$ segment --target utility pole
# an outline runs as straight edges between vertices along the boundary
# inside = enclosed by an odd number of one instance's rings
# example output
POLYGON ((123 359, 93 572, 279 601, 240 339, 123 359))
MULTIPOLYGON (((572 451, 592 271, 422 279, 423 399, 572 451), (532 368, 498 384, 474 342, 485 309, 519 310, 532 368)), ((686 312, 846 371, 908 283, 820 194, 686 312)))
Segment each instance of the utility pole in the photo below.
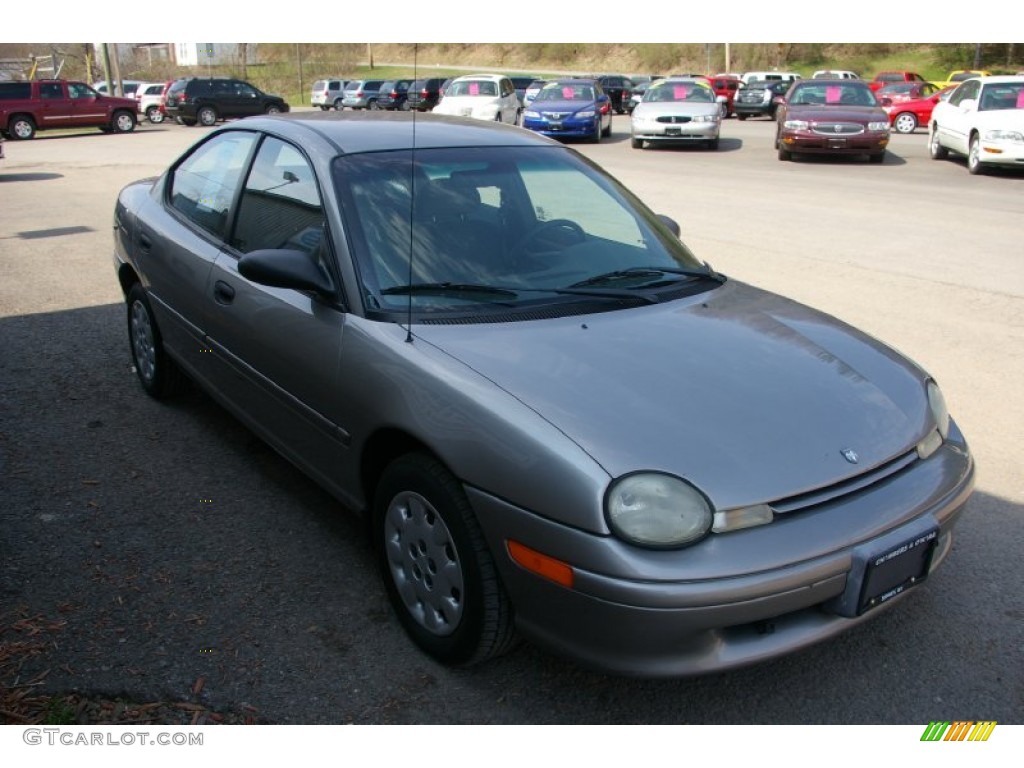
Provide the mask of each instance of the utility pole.
POLYGON ((102 64, 104 72, 104 78, 107 84, 107 91, 109 95, 113 95, 113 85, 111 77, 111 65, 109 53, 109 47, 107 43, 101 43, 101 52, 102 64))
MULTIPOLYGON (((302 58, 300 44, 296 42, 295 47, 298 66, 299 90, 300 94, 305 94, 305 91, 303 73, 302 58)), ((305 95, 301 96, 305 100, 305 95)))
POLYGON ((367 43, 367 53, 369 68, 372 70, 374 66, 372 47, 372 43, 367 43))

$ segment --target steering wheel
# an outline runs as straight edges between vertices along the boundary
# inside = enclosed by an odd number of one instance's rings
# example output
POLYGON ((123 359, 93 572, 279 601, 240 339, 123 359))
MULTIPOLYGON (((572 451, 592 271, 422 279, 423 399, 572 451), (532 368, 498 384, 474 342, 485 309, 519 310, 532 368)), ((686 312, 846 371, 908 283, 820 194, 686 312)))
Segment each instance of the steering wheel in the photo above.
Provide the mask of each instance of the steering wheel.
POLYGON ((555 219, 540 223, 523 237, 515 247, 512 253, 522 256, 541 256, 554 254, 569 246, 578 244, 586 241, 587 235, 580 225, 573 221, 566 219, 555 219))

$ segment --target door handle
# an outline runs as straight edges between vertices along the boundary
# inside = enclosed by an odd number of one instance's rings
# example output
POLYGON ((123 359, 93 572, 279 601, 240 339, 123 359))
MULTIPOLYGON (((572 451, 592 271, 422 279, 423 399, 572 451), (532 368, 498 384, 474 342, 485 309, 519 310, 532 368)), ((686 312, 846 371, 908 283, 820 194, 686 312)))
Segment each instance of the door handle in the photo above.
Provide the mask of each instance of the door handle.
POLYGON ((231 304, 235 296, 235 290, 225 282, 219 280, 215 282, 214 291, 214 297, 217 303, 224 305, 231 304))

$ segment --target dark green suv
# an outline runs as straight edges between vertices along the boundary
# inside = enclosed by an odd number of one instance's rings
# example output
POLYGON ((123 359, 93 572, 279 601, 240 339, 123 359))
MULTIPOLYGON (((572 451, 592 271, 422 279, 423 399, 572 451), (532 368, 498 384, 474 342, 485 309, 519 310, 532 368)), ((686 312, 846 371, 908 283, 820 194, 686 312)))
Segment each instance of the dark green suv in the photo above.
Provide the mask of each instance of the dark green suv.
POLYGON ((212 126, 221 119, 287 112, 291 109, 281 97, 264 93, 247 82, 231 78, 184 78, 174 82, 167 93, 165 109, 167 116, 182 124, 212 126))

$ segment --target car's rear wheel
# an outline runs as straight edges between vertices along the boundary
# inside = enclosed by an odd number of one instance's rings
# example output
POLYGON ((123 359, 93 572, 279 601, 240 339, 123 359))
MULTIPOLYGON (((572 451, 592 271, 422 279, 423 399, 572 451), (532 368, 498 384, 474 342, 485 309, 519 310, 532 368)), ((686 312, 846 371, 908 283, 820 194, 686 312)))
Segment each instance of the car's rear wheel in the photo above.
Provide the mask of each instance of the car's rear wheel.
POLYGON ((146 109, 145 115, 148 121, 155 124, 163 123, 165 117, 164 113, 160 111, 159 105, 153 105, 146 109))
POLYGON ((458 480, 438 460, 424 453, 411 453, 394 460, 382 474, 375 496, 373 514, 374 541, 387 594, 405 630, 421 649, 445 664, 468 665, 484 661, 510 649, 515 641, 512 606, 500 582, 497 570, 475 515, 458 480))
POLYGON ((265 114, 270 115, 281 114, 282 110, 279 106, 275 104, 271 104, 266 107, 264 111, 265 114))
POLYGON ((203 106, 197 111, 196 116, 199 124, 207 127, 215 125, 218 119, 218 114, 215 108, 211 106, 203 106))
POLYGON ((370 99, 366 107, 371 110, 379 110, 380 107, 375 99, 370 99))
POLYGON ((167 354, 163 347, 162 338, 143 287, 138 283, 134 283, 127 296, 127 322, 132 358, 136 374, 144 390, 153 397, 158 399, 170 396, 179 390, 184 376, 176 364, 167 354))
POLYGON ((978 175, 983 173, 985 169, 981 159, 980 136, 976 134, 971 137, 969 145, 967 160, 967 165, 969 173, 973 175, 978 175))
POLYGON ((7 130, 12 139, 19 140, 28 140, 34 137, 36 130, 35 124, 30 117, 23 115, 17 115, 9 121, 7 130))
POLYGON ((341 98, 337 98, 334 102, 333 106, 336 111, 343 111, 343 103, 341 98))
POLYGON ((918 122, 916 117, 913 113, 905 112, 897 115, 893 122, 893 127, 898 133, 905 134, 909 134, 914 132, 918 126, 918 122))
POLYGON ((135 115, 127 111, 119 111, 115 113, 111 122, 111 126, 116 133, 127 133, 131 132, 135 129, 137 122, 135 115))
POLYGON ((945 147, 941 145, 939 138, 937 125, 933 125, 930 132, 929 141, 929 153, 932 159, 941 160, 948 157, 948 151, 945 147))
POLYGON ((743 121, 747 119, 747 115, 745 114, 741 114, 737 113, 736 116, 739 121, 743 121))
POLYGON ((635 138, 631 138, 631 147, 634 149, 642 149, 644 145, 643 140, 635 138))

